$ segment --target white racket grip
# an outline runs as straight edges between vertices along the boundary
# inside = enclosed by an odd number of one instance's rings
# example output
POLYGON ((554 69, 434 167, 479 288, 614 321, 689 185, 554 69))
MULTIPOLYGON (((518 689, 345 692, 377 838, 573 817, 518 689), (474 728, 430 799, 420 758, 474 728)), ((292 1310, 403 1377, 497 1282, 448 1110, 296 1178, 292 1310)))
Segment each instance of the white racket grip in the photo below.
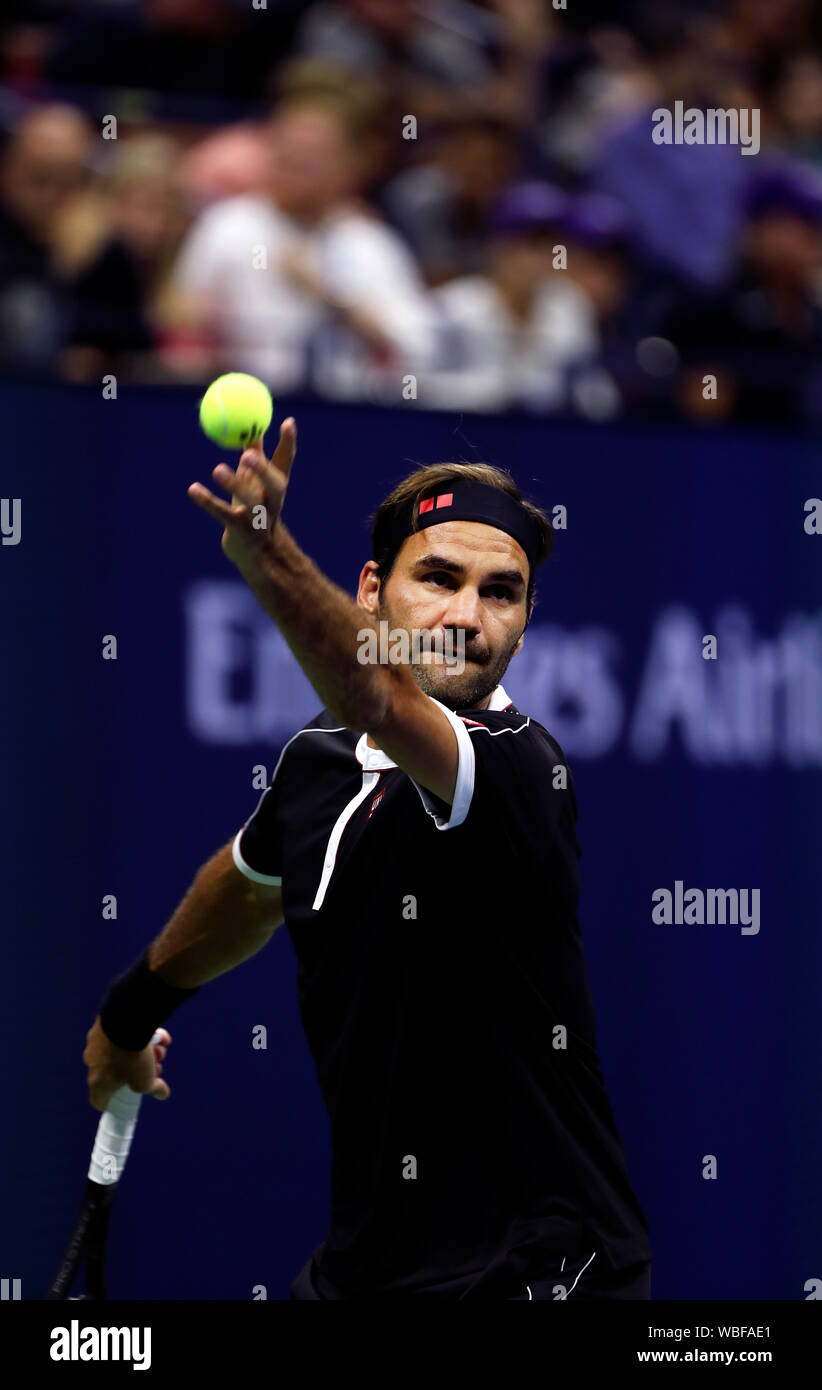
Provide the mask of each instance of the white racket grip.
MULTIPOLYGON (((107 1186, 117 1183, 121 1176, 127 1159, 143 1095, 124 1085, 114 1093, 102 1115, 98 1124, 87 1176, 96 1183, 107 1186)), ((157 1030, 150 1041, 152 1045, 162 1042, 162 1030, 157 1030)))

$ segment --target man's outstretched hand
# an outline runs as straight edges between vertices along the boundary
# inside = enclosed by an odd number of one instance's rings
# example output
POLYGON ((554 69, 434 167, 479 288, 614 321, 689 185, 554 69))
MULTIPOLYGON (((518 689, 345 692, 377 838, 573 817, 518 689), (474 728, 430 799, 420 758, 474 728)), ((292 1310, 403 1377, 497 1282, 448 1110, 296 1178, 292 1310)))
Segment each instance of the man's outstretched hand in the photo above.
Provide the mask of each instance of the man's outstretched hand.
POLYGON ((213 477, 232 498, 231 504, 220 500, 201 484, 193 483, 188 490, 188 496, 224 526, 222 549, 229 559, 244 573, 250 573, 262 562, 266 548, 271 545, 282 508, 296 451, 296 421, 290 416, 281 423, 278 445, 271 460, 266 460, 260 439, 242 453, 236 472, 223 462, 213 470, 213 477))

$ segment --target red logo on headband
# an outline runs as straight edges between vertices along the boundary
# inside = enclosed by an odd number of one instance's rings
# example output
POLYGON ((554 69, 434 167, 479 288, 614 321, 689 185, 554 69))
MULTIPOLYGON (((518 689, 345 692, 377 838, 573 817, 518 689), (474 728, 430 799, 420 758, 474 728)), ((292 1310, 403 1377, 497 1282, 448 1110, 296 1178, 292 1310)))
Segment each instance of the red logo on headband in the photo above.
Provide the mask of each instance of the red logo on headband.
POLYGON ((419 509, 420 514, 434 509, 435 503, 437 509, 451 506, 453 502, 453 493, 439 494, 436 498, 429 498, 420 502, 419 509))

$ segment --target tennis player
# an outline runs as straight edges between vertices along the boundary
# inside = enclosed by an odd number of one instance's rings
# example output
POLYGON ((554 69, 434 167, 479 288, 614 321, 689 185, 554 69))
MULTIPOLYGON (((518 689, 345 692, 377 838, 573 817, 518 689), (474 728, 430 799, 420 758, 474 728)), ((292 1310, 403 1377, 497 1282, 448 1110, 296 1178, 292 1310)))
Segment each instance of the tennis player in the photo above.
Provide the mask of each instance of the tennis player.
POLYGON ((296 949, 301 1016, 332 1126, 331 1227, 291 1286, 292 1300, 330 1300, 415 1295, 444 1299, 649 1299, 651 1252, 645 1217, 629 1182, 624 1152, 603 1082, 579 926, 576 799, 562 749, 541 725, 516 709, 500 681, 519 650, 534 606, 535 572, 552 551, 551 524, 503 471, 486 465, 439 464, 415 470, 380 504, 372 523, 373 558, 362 568, 356 601, 328 580, 298 546, 280 518, 296 446, 296 422, 288 419, 269 462, 258 445, 213 472, 230 503, 193 483, 189 496, 223 526, 223 548, 282 632, 325 707, 287 742, 268 788, 241 830, 201 870, 164 931, 107 993, 85 1049, 92 1103, 102 1109, 113 1089, 134 1077, 136 1089, 169 1095, 149 1036, 196 989, 259 951, 284 919, 296 949), (421 631, 464 641, 464 667, 418 650, 419 661, 363 660, 363 637, 385 621, 392 633, 421 631))

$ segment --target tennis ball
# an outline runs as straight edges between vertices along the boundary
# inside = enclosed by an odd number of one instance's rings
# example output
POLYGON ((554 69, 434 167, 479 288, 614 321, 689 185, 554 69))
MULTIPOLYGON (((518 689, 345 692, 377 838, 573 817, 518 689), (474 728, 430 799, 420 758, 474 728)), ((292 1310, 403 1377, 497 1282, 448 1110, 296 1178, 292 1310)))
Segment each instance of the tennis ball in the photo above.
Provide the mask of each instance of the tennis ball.
POLYGON ((264 383, 255 377, 244 373, 228 373, 217 378, 208 388, 200 403, 199 416, 202 429, 212 441, 230 449, 243 449, 263 434, 270 424, 273 413, 273 403, 271 395, 264 383))

